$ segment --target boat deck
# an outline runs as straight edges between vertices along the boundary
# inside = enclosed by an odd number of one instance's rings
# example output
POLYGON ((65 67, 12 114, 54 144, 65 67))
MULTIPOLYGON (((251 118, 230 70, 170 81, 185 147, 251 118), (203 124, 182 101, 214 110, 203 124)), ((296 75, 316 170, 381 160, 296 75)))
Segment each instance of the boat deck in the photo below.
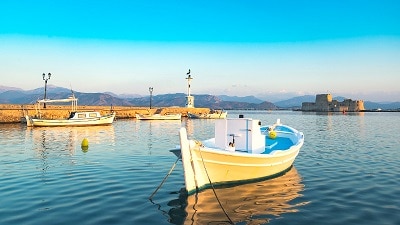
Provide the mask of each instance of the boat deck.
MULTIPOLYGON (((287 137, 277 137, 273 139, 267 137, 266 140, 266 147, 265 151, 260 154, 269 154, 274 151, 277 150, 286 150, 293 146, 293 143, 291 139, 287 137)), ((203 141, 203 143, 206 147, 207 148, 211 148, 218 149, 222 151, 226 151, 226 149, 220 149, 215 147, 215 139, 213 138, 208 140, 203 141)), ((242 152, 244 153, 248 151, 244 150, 241 150, 237 149, 234 151, 238 152, 242 152)), ((180 149, 180 146, 177 146, 177 149, 180 149)))
POLYGON ((284 150, 289 149, 292 145, 293 147, 293 142, 289 139, 291 138, 282 137, 278 137, 274 139, 268 138, 266 138, 266 151, 265 151, 261 154, 268 154, 275 150, 284 150))
MULTIPOLYGON (((274 139, 268 138, 266 138, 266 150, 260 154, 270 154, 272 151, 277 150, 285 150, 290 148, 293 144, 293 142, 289 139, 291 138, 282 137, 278 137, 274 139)), ((170 152, 174 153, 176 156, 180 158, 181 151, 180 146, 176 146, 176 149, 171 149, 170 152)), ((213 144, 209 144, 214 142, 214 138, 202 142, 208 147, 214 148, 213 147, 215 146, 213 144)), ((239 152, 243 152, 245 151, 237 150, 235 151, 239 152)), ((223 151, 227 150, 221 149, 219 150, 223 151)))

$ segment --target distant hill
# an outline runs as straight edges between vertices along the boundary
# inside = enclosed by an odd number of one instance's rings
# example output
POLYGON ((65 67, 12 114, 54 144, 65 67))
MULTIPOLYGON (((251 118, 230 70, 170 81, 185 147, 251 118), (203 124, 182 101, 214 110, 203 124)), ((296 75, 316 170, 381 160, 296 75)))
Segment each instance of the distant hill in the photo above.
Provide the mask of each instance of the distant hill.
MULTIPOLYGON (((201 107, 217 109, 223 109, 227 110, 234 109, 254 109, 258 110, 269 109, 278 109, 273 103, 263 101, 251 96, 242 98, 238 97, 234 97, 231 99, 237 99, 242 101, 226 101, 217 96, 211 95, 194 95, 195 99, 195 107, 201 107), (242 99, 248 99, 252 102, 246 102, 242 99)), ((117 95, 110 92, 104 93, 84 93, 74 91, 74 96, 79 99, 78 105, 97 105, 106 106, 110 105, 119 106, 135 106, 148 107, 150 104, 150 96, 140 97, 134 97, 135 95, 127 95, 120 97, 124 95, 117 95)), ((4 87, 0 93, 0 104, 33 104, 38 100, 44 98, 44 88, 39 88, 27 91, 20 89, 4 87)), ((170 107, 172 106, 185 107, 186 101, 186 94, 180 93, 174 94, 167 94, 152 96, 152 107, 170 107)), ((70 89, 49 85, 47 88, 47 98, 52 99, 59 99, 68 98, 72 93, 70 89)), ((229 97, 225 95, 224 99, 229 99, 229 97)))
POLYGON ((367 101, 365 101, 364 104, 365 109, 370 110, 382 109, 383 110, 400 110, 400 102, 384 103, 379 103, 367 101))
POLYGON ((305 96, 294 97, 287 100, 286 100, 275 102, 274 103, 277 107, 282 108, 292 109, 293 108, 301 108, 303 102, 314 102, 316 98, 316 96, 314 95, 303 95, 305 96))
MULTIPOLYGON (((269 102, 254 103, 231 101, 225 101, 217 96, 211 95, 193 95, 195 100, 195 107, 201 107, 217 109, 223 109, 227 110, 234 109, 259 109, 257 110, 278 109, 274 104, 269 102)), ((186 94, 180 93, 172 94, 157 95, 152 97, 152 107, 164 107, 175 106, 184 107, 186 103, 186 94)), ((135 105, 140 106, 149 106, 150 102, 150 97, 146 95, 146 97, 130 99, 129 102, 135 105)))
MULTIPOLYGON (((130 106, 132 105, 126 99, 122 99, 116 98, 110 95, 101 93, 86 93, 74 92, 75 97, 78 98, 78 105, 98 105, 103 106, 107 105, 130 106)), ((7 91, 0 94, 0 104, 34 104, 38 100, 44 98, 43 94, 29 94, 18 91, 7 91)), ((62 92, 58 93, 48 93, 46 98, 53 99, 62 99, 67 98, 71 96, 71 92, 62 92)))
POLYGON ((108 94, 114 97, 126 99, 135 98, 137 98, 144 97, 138 94, 117 94, 110 92, 104 92, 104 94, 108 94))
POLYGON ((15 90, 6 90, 8 91, 1 92, 0 95, 0 103, 3 104, 21 104, 21 100, 25 103, 27 103, 27 99, 31 96, 23 91, 15 90))
MULTIPOLYGON (((313 95, 306 95, 302 96, 291 98, 287 100, 275 102, 274 103, 278 108, 285 109, 294 109, 301 108, 303 102, 315 102, 315 96, 313 95)), ((365 101, 364 104, 365 109, 368 110, 382 109, 383 110, 395 110, 400 109, 400 102, 383 103, 379 103, 375 102, 365 101)), ((348 98, 341 96, 336 96, 338 97, 333 97, 333 99, 338 101, 341 102, 348 98)))
POLYGON ((240 102, 252 103, 259 104, 263 102, 265 102, 264 101, 253 96, 248 96, 240 97, 236 96, 218 95, 217 97, 223 101, 240 102))
MULTIPOLYGON (((52 85, 47 85, 47 89, 46 90, 47 94, 56 93, 71 93, 71 89, 60 87, 59 87, 52 85)), ((30 94, 39 94, 43 95, 44 93, 44 87, 40 87, 32 90, 25 91, 25 93, 30 94)))
MULTIPOLYGON (((44 87, 26 91, 21 89, 11 88, 3 88, 0 94, 0 104, 34 104, 38 100, 44 98, 44 87)), ((88 93, 74 92, 75 97, 78 97, 78 105, 117 105, 121 106, 128 105, 132 105, 125 99, 120 99, 104 93, 88 93)), ((70 89, 59 87, 52 85, 48 85, 46 94, 48 99, 62 99, 70 97, 72 95, 72 91, 70 89)))
POLYGON ((0 93, 1 93, 12 90, 17 91, 22 91, 23 93, 23 89, 13 87, 9 87, 0 85, 0 93))
MULTIPOLYGON (((205 94, 201 95, 193 95, 195 98, 195 107, 203 107, 217 109, 223 109, 227 110, 236 109, 271 110, 278 109, 300 109, 303 102, 315 102, 315 95, 310 95, 298 96, 285 100, 272 103, 267 101, 264 101, 253 96, 247 96, 243 97, 222 95, 217 96, 205 94)), ((86 93, 73 91, 75 95, 79 100, 78 105, 133 106, 148 107, 150 103, 150 97, 131 94, 118 95, 111 92, 101 93, 86 93)), ((33 104, 38 100, 44 98, 44 87, 26 91, 19 88, 2 86, 0 84, 0 104, 33 104)), ((173 94, 165 94, 152 96, 152 107, 169 107, 173 106, 184 107, 186 103, 186 94, 182 93, 177 93, 173 94)), ((47 98, 52 99, 57 99, 68 98, 72 93, 70 89, 51 85, 47 85, 47 98)), ((384 110, 396 110, 400 109, 400 102, 386 103, 380 103, 365 101, 364 105, 367 110, 381 109, 384 110)), ((336 100, 342 101, 347 98, 340 96, 332 98, 336 100)))

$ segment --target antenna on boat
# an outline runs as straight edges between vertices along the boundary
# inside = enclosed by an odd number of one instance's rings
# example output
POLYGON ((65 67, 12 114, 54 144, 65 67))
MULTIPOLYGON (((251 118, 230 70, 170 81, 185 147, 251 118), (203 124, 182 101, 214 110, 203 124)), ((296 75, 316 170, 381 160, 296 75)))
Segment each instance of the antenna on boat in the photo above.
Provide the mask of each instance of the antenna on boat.
POLYGON ((114 110, 113 109, 113 104, 111 104, 110 109, 111 114, 114 110))
POLYGON ((70 88, 72 96, 72 98, 75 98, 73 88, 72 90, 72 85, 70 83, 70 88))

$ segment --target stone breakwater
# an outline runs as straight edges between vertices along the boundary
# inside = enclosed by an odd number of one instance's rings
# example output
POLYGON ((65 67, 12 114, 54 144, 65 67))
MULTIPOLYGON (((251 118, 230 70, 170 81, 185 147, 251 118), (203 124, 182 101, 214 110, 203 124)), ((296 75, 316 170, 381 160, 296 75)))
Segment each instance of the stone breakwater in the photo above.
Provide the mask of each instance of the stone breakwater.
MULTIPOLYGON (((211 110, 208 108, 192 108, 176 107, 154 108, 150 109, 147 107, 116 106, 112 107, 108 106, 78 106, 78 111, 99 111, 103 115, 108 114, 112 110, 116 112, 116 119, 128 119, 135 118, 135 114, 151 114, 158 113, 162 114, 175 113, 181 113, 183 117, 187 116, 188 112, 193 113, 207 113, 211 110)), ((0 104, 0 123, 18 123, 23 121, 24 114, 27 113, 30 117, 39 114, 33 105, 0 104)), ((63 119, 68 118, 71 111, 71 106, 69 105, 61 106, 57 105, 47 105, 47 109, 41 109, 42 118, 49 119, 63 119)))

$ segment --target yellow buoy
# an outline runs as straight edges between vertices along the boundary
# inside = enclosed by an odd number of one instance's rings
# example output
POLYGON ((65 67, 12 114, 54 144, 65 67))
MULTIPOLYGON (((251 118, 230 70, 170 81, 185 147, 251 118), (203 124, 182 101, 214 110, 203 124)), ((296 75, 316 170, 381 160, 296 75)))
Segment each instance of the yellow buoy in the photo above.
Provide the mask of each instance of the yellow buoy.
POLYGON ((85 138, 82 140, 81 147, 81 148, 83 152, 87 152, 88 150, 89 145, 88 140, 89 139, 85 138))
POLYGON ((274 139, 275 139, 277 135, 276 131, 270 131, 269 134, 269 138, 274 139))
POLYGON ((81 146, 84 147, 88 147, 89 145, 88 139, 86 138, 85 137, 82 141, 81 146))
POLYGON ((88 146, 81 146, 82 152, 86 153, 87 151, 88 153, 88 146))

